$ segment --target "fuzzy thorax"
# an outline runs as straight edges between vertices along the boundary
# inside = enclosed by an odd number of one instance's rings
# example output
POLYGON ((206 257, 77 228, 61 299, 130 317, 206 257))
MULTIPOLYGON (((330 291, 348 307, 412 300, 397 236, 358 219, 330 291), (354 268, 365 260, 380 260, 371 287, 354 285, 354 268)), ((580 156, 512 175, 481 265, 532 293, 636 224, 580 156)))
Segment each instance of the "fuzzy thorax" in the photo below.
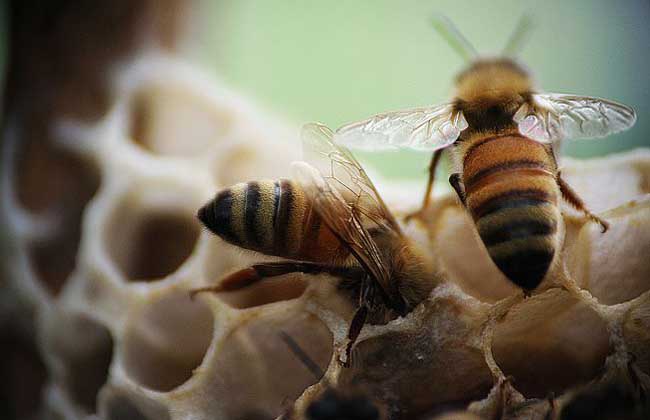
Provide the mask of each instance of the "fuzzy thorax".
POLYGON ((485 103, 489 102, 500 103, 513 101, 518 102, 523 101, 523 96, 532 91, 532 81, 528 72, 520 65, 509 59, 498 58, 500 59, 486 59, 475 61, 466 69, 459 74, 456 80, 457 98, 461 101, 468 103, 485 103))

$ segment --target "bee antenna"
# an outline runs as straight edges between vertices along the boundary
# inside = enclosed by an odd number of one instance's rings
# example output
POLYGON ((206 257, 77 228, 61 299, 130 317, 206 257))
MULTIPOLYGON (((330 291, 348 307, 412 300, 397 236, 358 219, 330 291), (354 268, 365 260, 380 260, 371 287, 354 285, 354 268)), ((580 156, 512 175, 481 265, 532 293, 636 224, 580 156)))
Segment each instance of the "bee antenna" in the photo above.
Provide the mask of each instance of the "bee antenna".
POLYGON ((289 334, 283 331, 279 332, 280 337, 290 349, 293 353, 304 365, 314 376, 317 380, 321 379, 324 375, 323 371, 318 365, 304 350, 289 334))
POLYGON ((452 21, 442 14, 436 14, 433 18, 433 24, 434 28, 448 43, 465 61, 469 62, 475 59, 478 55, 477 51, 471 43, 467 40, 453 23, 452 21))
POLYGON ((519 19, 503 50, 503 55, 509 57, 515 57, 519 54, 529 37, 531 32, 535 25, 534 17, 529 13, 524 13, 519 19))

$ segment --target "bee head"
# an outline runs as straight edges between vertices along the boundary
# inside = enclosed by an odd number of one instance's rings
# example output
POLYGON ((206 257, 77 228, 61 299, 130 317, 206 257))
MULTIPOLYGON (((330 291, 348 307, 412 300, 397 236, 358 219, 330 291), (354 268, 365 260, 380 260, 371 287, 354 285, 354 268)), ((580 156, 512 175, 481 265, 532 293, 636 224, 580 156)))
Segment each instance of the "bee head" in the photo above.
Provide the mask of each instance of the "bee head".
POLYGON ((519 96, 531 92, 532 84, 528 70, 518 63, 515 58, 525 43, 532 27, 532 18, 528 15, 523 15, 508 40, 500 56, 496 58, 481 58, 474 47, 445 16, 437 16, 434 20, 434 27, 449 44, 469 65, 456 77, 457 96, 461 101, 472 102, 480 101, 481 106, 489 106, 493 103, 516 102, 520 100, 519 96))

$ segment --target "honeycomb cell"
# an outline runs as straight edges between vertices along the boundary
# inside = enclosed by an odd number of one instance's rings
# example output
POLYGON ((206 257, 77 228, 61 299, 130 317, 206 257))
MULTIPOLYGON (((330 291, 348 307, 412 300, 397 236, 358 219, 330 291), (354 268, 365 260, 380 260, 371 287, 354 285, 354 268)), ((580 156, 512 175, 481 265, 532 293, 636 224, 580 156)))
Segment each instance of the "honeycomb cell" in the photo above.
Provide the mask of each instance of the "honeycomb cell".
POLYGON ((15 193, 19 205, 28 211, 35 214, 50 213, 57 214, 78 207, 83 208, 97 190, 100 182, 98 171, 93 164, 73 153, 54 146, 48 129, 43 128, 43 132, 35 130, 28 132, 28 136, 23 137, 16 153, 15 193))
POLYGON ((27 254, 37 279, 45 288, 50 293, 54 296, 58 295, 65 285, 67 279, 74 268, 78 247, 78 243, 80 232, 77 228, 75 232, 68 232, 60 236, 29 244, 27 248, 27 254))
POLYGON ((416 309, 405 318, 396 320, 386 326, 375 326, 382 333, 361 341, 356 346, 356 360, 350 369, 342 369, 337 384, 357 384, 376 395, 378 399, 400 412, 399 418, 418 418, 426 413, 438 413, 442 410, 462 409, 473 399, 479 399, 488 392, 492 383, 489 371, 480 350, 474 344, 478 329, 483 320, 479 307, 471 303, 475 299, 469 299, 454 286, 447 284, 434 289, 431 297, 420 310, 416 309))
POLYGON ((582 227, 575 240, 574 275, 601 303, 610 305, 624 302, 640 295, 650 289, 650 264, 646 261, 650 251, 650 199, 636 201, 606 215, 610 225, 606 233, 601 233, 599 229, 587 224, 582 227), (610 279, 617 279, 614 284, 610 279))
POLYGON ((152 281, 161 279, 177 270, 192 253, 200 232, 200 228, 194 217, 191 207, 178 207, 179 204, 173 204, 174 200, 184 200, 170 192, 163 192, 161 199, 168 201, 167 205, 158 207, 154 204, 146 202, 146 197, 135 197, 135 193, 125 198, 112 215, 106 231, 106 243, 108 254, 127 280, 132 281, 152 281))
POLYGON ((96 321, 84 315, 76 313, 55 314, 48 322, 56 323, 56 327, 47 331, 47 344, 51 353, 63 366, 61 382, 71 398, 88 412, 95 412, 97 394, 107 380, 113 353, 113 339, 108 329, 96 321))
POLYGON ((540 295, 531 297, 512 309, 504 321, 496 328, 492 347, 495 360, 505 374, 512 376, 517 389, 527 397, 545 398, 552 393, 560 394, 568 388, 587 382, 595 377, 603 368, 607 355, 610 351, 609 334, 602 318, 591 309, 559 289, 552 289, 540 295))
POLYGON ((314 316, 298 310, 294 307, 256 317, 243 324, 228 337, 217 356, 216 363, 217 369, 211 373, 207 391, 213 395, 220 395, 219 400, 210 401, 205 409, 210 411, 210 404, 220 408, 223 418, 242 419, 272 419, 282 414, 306 387, 317 382, 321 378, 316 378, 290 350, 280 336, 281 331, 290 335, 313 361, 324 371, 332 357, 333 341, 332 334, 324 324, 314 316))
POLYGON ((129 133, 134 142, 154 154, 180 156, 191 156, 200 154, 228 135, 232 128, 235 116, 228 108, 218 108, 213 102, 184 86, 172 84, 151 83, 140 88, 133 96, 131 100, 129 133))
POLYGON ((125 333, 123 353, 124 368, 128 376, 141 385, 156 391, 169 391, 181 385, 191 377, 194 369, 200 365, 209 346, 213 335, 213 316, 208 306, 198 299, 192 301, 186 291, 176 291, 168 295, 149 303, 132 318, 125 333))
POLYGON ((84 209, 96 192, 100 183, 100 177, 96 167, 78 156, 50 145, 45 137, 39 141, 27 139, 22 143, 24 149, 19 151, 15 190, 18 204, 33 214, 42 214, 52 221, 53 229, 48 235, 28 244, 28 256, 37 278, 50 293, 57 295, 63 287, 67 278, 74 268, 81 232, 81 222, 84 209))

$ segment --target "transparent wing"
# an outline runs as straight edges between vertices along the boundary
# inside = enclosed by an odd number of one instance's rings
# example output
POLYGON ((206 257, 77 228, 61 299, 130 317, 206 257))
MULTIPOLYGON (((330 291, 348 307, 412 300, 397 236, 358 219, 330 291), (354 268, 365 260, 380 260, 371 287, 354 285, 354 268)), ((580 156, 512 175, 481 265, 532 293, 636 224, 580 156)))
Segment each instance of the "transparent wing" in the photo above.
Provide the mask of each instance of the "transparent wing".
POLYGON ((333 132, 327 127, 318 123, 305 124, 302 130, 303 154, 304 160, 317 168, 333 189, 337 190, 348 206, 352 207, 359 215, 365 229, 381 229, 401 235, 401 230, 393 215, 387 207, 373 184, 360 164, 348 149, 341 145, 333 143, 333 132))
POLYGON ((356 207, 349 202, 333 184, 332 179, 327 179, 319 170, 304 162, 293 162, 292 167, 293 177, 302 186, 314 207, 327 225, 348 248, 364 268, 377 282, 388 298, 394 302, 399 302, 400 298, 394 284, 391 283, 388 268, 383 260, 376 243, 361 221, 361 215, 356 207))
POLYGON ((335 136, 335 142, 355 149, 374 150, 380 150, 406 148, 422 151, 434 151, 446 147, 454 142, 468 125, 461 111, 455 111, 452 104, 445 104, 437 106, 413 109, 379 114, 366 120, 345 125, 337 130, 335 136))
POLYGON ((636 122, 636 115, 633 109, 622 104, 599 98, 560 94, 532 94, 532 104, 523 104, 513 117, 521 134, 530 138, 543 142, 550 142, 567 139, 601 138, 630 128, 636 122))
POLYGON ((364 268, 378 283, 386 295, 396 306, 400 305, 401 300, 394 284, 390 281, 389 266, 382 256, 370 232, 381 230, 389 234, 402 235, 400 228, 392 214, 388 209, 364 170, 348 149, 333 142, 333 132, 323 124, 313 123, 304 126, 302 131, 303 151, 305 159, 310 163, 298 162, 293 164, 294 177, 301 185, 324 221, 350 250, 364 268))

